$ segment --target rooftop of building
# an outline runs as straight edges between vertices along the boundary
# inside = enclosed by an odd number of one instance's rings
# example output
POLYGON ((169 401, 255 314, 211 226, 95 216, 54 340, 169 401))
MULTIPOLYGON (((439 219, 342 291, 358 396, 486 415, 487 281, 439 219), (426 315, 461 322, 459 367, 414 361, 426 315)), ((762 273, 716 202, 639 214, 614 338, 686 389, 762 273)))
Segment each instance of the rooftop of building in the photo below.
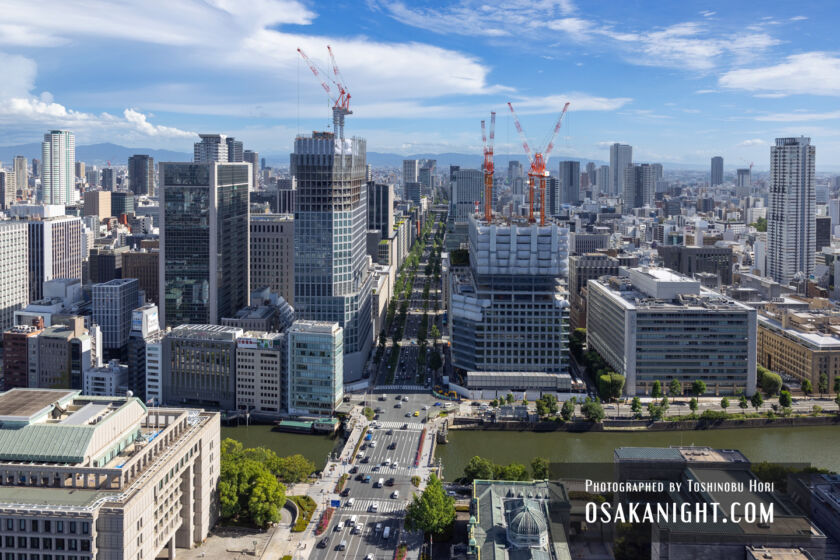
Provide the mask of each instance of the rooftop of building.
POLYGON ((205 324, 185 324, 176 327, 167 333, 168 337, 173 338, 203 340, 226 341, 234 342, 237 337, 242 335, 242 328, 205 324))
POLYGON ((840 350, 840 311, 833 305, 821 299, 803 300, 794 297, 790 299, 808 306, 807 312, 788 308, 780 302, 774 302, 764 306, 758 313, 759 324, 765 328, 782 333, 788 338, 815 350, 840 350))
POLYGON ((138 424, 146 414, 146 409, 139 399, 130 396, 118 397, 103 397, 81 396, 78 390, 24 389, 17 388, 0 394, 0 462, 30 462, 64 464, 78 464, 88 462, 97 450, 94 436, 97 431, 114 428, 115 418, 120 417, 120 425, 138 424))
POLYGON ((321 321, 301 320, 296 320, 289 329, 289 332, 304 333, 313 333, 334 334, 337 330, 341 328, 338 323, 321 321))
POLYGON ((100 288, 118 288, 130 284, 134 283, 138 283, 138 280, 134 278, 116 278, 106 282, 93 284, 93 289, 100 288))
POLYGON ((614 452, 616 460, 627 461, 673 461, 687 463, 726 462, 733 463, 748 463, 748 459, 738 450, 716 449, 705 446, 673 446, 671 447, 624 447, 616 448, 614 452))
POLYGON ((814 560, 814 558, 810 553, 803 549, 797 548, 782 548, 759 546, 746 546, 746 560, 814 560))
POLYGON ((260 222, 294 222, 294 215, 286 213, 267 213, 265 214, 251 214, 251 221, 260 222))

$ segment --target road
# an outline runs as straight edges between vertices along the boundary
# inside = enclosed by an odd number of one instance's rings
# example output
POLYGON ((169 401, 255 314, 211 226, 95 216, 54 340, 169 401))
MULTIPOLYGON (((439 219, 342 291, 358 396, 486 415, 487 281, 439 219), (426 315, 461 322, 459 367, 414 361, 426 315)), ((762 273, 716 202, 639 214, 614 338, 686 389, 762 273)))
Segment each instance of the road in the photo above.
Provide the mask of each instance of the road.
MULTIPOLYGON (((435 399, 429 394, 404 394, 390 388, 381 401, 382 393, 375 395, 375 401, 367 403, 373 408, 380 409, 378 427, 371 430, 374 447, 367 443, 359 453, 364 456, 355 458, 352 463, 338 467, 349 474, 354 468, 358 471, 351 474, 345 488, 349 490, 349 495, 340 497, 340 505, 335 511, 328 529, 316 542, 328 537, 327 546, 313 550, 310 559, 327 559, 342 558, 363 560, 369 555, 378 560, 391 560, 399 542, 406 542, 412 555, 416 558, 421 542, 420 535, 402 531, 405 509, 416 489, 410 481, 415 474, 425 480, 429 469, 422 467, 413 467, 426 415, 434 408, 435 399), (360 534, 354 534, 348 523, 354 515, 360 534), (376 486, 380 477, 386 483, 393 478, 393 485, 376 486), (390 528, 389 539, 384 538, 385 526, 390 528), (390 463, 396 462, 398 467, 383 466, 386 461, 390 463), (371 476, 370 483, 357 478, 371 476), (343 541, 347 548, 342 551, 338 548, 343 541), (409 401, 397 400, 397 396, 406 397, 409 401), (397 498, 392 497, 394 491, 400 492, 397 498), (343 529, 336 530, 338 524, 343 524, 343 529), (376 511, 371 511, 372 504, 376 504, 376 511), (352 505, 347 504, 352 497, 352 505)), ((339 499, 333 493, 328 499, 339 499)))

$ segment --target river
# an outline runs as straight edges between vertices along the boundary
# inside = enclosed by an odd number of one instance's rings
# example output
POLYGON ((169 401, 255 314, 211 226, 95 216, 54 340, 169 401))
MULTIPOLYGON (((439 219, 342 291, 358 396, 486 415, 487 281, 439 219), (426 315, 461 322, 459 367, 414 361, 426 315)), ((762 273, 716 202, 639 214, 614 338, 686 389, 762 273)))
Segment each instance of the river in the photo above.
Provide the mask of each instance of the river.
POLYGON ((612 462, 615 447, 649 446, 658 447, 674 445, 703 445, 725 449, 738 449, 752 462, 808 462, 817 467, 840 471, 840 429, 830 426, 819 427, 750 429, 727 429, 673 432, 613 432, 579 433, 557 432, 543 433, 508 431, 481 431, 449 430, 449 443, 437 446, 436 457, 441 458, 446 478, 452 480, 462 475, 464 467, 471 457, 478 455, 500 464, 515 462, 529 464, 533 457, 542 456, 553 462, 612 462))
POLYGON ((221 438, 231 438, 240 441, 246 448, 262 446, 270 449, 281 456, 301 454, 314 463, 318 469, 322 469, 326 463, 327 455, 344 442, 341 438, 324 435, 290 433, 275 431, 268 425, 257 425, 245 426, 241 425, 234 427, 221 426, 221 438))

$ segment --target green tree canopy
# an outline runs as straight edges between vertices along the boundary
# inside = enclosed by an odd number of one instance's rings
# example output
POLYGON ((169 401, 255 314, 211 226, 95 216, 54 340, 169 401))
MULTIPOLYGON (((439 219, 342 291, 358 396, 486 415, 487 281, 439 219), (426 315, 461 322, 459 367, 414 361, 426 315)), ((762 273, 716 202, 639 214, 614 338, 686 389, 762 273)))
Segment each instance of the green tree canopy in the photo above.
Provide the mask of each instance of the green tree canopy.
POLYGON ((752 396, 750 400, 752 405, 757 411, 762 406, 764 401, 762 396, 760 392, 756 391, 752 396))
POLYGON ((729 400, 727 397, 723 397, 721 400, 720 404, 721 408, 725 411, 729 406, 729 400))
POLYGON ((704 381, 697 379, 692 384, 692 392, 695 396, 699 397, 703 395, 706 391, 707 387, 704 381))
POLYGON ((682 385, 678 379, 672 379, 669 385, 669 394, 672 398, 678 396, 682 395, 683 390, 682 389, 682 385))
POLYGON ((524 464, 518 463, 512 463, 508 465, 495 465, 494 479, 498 480, 519 481, 524 481, 529 479, 529 476, 527 468, 524 464))
POLYGON ((789 408, 792 404, 792 398, 790 392, 785 390, 781 390, 779 398, 779 404, 785 408, 789 408))
POLYGON ((821 395, 827 393, 829 384, 828 380, 828 376, 825 372, 821 372, 819 376, 818 385, 818 390, 821 395))
POLYGON ((536 409, 539 416, 543 417, 556 414, 558 410, 558 402, 556 396, 552 394, 547 394, 542 396, 535 401, 536 409))
POLYGON ((662 388, 661 383, 659 380, 655 380, 652 387, 651 392, 651 396, 654 398, 660 398, 662 395, 662 388))
POLYGON ((535 457, 531 462, 531 468, 534 480, 544 480, 549 478, 550 466, 548 459, 541 457, 535 457))
POLYGON ((581 405, 581 412, 584 416, 586 418, 592 422, 601 422, 605 417, 605 413, 603 407, 600 402, 591 400, 590 400, 581 405))
POLYGON ((693 397, 692 398, 689 402, 689 406, 692 413, 696 412, 699 406, 699 404, 697 398, 693 397))
POLYGON ((263 527, 280 519, 280 509, 285 502, 285 488, 270 471, 266 465, 256 460, 239 457, 232 459, 229 455, 221 461, 219 485, 219 495, 222 517, 226 519, 241 519, 245 517, 258 526, 263 527))
POLYGON ((780 375, 770 371, 764 373, 761 379, 761 388, 767 396, 773 396, 778 394, 782 387, 783 383, 780 375))
POLYGON ((572 400, 568 400, 563 403, 561 411, 561 416, 563 420, 568 421, 572 419, 574 415, 575 409, 575 405, 572 400))
POLYGON ((806 397, 807 396, 810 395, 813 391, 813 387, 809 379, 804 379, 801 384, 801 388, 806 397))
POLYGON ((484 458, 477 456, 473 456, 464 468, 464 477, 468 483, 472 482, 474 480, 492 480, 494 477, 494 464, 490 461, 484 458))
POLYGON ((420 531, 437 535, 443 534, 452 526, 456 515, 454 498, 447 495, 440 480, 433 472, 425 489, 420 496, 414 495, 410 504, 406 508, 405 527, 413 531, 420 531))

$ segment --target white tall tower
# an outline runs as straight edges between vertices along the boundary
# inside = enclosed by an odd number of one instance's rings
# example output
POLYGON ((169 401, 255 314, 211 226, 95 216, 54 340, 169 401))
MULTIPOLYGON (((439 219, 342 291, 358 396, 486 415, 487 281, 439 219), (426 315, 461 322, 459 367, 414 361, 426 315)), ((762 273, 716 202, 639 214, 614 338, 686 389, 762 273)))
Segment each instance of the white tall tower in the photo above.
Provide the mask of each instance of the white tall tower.
POLYGON ((76 202, 77 198, 75 188, 75 138, 73 132, 58 130, 53 130, 44 135, 44 141, 42 145, 42 201, 49 204, 70 204, 76 202))
POLYGON ((627 166, 632 164, 632 146, 618 143, 614 143, 610 148, 610 184, 608 194, 622 194, 624 191, 624 171, 627 166))
POLYGON ((810 144, 810 138, 802 136, 797 138, 778 138, 771 148, 770 203, 768 215, 768 242, 767 259, 768 275, 780 284, 787 285, 799 271, 809 276, 814 271, 816 247, 815 160, 815 147, 810 144))

